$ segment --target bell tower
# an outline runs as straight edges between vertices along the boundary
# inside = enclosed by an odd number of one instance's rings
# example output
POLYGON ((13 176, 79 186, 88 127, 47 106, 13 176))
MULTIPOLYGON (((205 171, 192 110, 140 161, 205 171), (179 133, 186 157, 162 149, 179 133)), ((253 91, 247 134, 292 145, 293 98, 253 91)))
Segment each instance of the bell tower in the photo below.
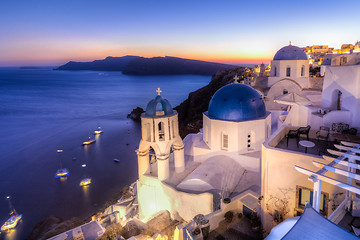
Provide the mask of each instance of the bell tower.
POLYGON ((184 145, 179 134, 178 123, 178 113, 174 110, 172 108, 169 102, 160 95, 162 91, 158 87, 157 91, 158 95, 147 104, 146 110, 141 117, 141 124, 142 138, 140 142, 139 149, 137 150, 138 158, 139 179, 141 180, 144 174, 150 174, 150 161, 149 152, 151 147, 154 150, 157 163, 157 176, 159 180, 164 181, 168 179, 170 172, 169 159, 172 148, 174 152, 174 160, 175 172, 181 172, 185 170, 184 153, 184 145))

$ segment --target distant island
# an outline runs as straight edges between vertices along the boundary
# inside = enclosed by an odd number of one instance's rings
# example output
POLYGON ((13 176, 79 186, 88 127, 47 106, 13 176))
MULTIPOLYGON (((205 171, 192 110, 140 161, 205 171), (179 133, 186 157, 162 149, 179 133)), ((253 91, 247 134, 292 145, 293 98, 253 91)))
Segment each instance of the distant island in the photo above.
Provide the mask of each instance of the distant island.
POLYGON ((159 57, 147 58, 136 56, 110 57, 110 56, 102 60, 97 60, 90 62, 77 62, 71 61, 53 70, 82 70, 105 71, 121 71, 125 74, 132 75, 183 75, 187 74, 194 75, 212 75, 221 70, 225 70, 239 67, 234 65, 225 64, 188 59, 167 56, 165 57, 159 57))

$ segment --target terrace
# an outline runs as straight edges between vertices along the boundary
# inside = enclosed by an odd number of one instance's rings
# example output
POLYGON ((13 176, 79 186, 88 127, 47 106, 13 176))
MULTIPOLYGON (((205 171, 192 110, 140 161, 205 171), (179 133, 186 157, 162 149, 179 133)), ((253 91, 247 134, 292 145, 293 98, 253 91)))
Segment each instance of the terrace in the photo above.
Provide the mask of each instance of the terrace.
POLYGON ((295 166, 296 170, 304 174, 309 176, 309 180, 314 183, 313 202, 314 202, 313 206, 315 210, 319 211, 320 205, 320 196, 322 181, 332 184, 346 190, 345 197, 343 201, 328 218, 331 221, 337 224, 345 229, 354 233, 358 236, 360 235, 360 186, 360 175, 358 174, 360 169, 360 144, 356 143, 341 141, 341 145, 335 144, 336 150, 330 150, 331 153, 337 157, 331 157, 323 156, 325 161, 313 161, 313 165, 321 169, 315 172, 303 167, 295 166), (328 171, 336 174, 337 178, 331 178, 325 175, 328 171), (339 179, 346 176, 347 182, 344 182, 339 179))

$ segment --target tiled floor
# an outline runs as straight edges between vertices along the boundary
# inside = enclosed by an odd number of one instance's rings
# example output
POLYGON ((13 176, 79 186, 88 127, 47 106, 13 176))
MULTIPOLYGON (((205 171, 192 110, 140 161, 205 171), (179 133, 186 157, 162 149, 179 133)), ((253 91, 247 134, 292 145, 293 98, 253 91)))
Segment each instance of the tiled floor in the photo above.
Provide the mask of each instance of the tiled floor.
MULTIPOLYGON (((325 150, 328 149, 335 149, 334 144, 334 142, 330 141, 326 141, 314 139, 309 138, 311 139, 308 140, 316 144, 315 145, 315 146, 311 148, 307 148, 307 153, 309 154, 322 156, 320 155, 331 155, 325 150)), ((276 147, 277 148, 285 149, 289 150, 294 151, 305 153, 305 147, 301 146, 300 143, 297 147, 297 140, 294 138, 290 138, 288 142, 288 147, 287 144, 287 140, 285 136, 278 144, 276 147)), ((301 137, 300 140, 307 140, 306 137, 301 137)))

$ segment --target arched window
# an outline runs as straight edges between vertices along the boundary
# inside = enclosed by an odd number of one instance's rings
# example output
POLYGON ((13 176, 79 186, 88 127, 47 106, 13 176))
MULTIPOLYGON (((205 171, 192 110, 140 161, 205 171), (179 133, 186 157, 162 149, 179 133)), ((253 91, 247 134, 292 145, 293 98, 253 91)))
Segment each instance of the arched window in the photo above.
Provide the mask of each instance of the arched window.
POLYGON ((340 65, 345 65, 347 62, 347 57, 344 56, 340 58, 340 65))
POLYGON ((286 69, 286 76, 289 77, 290 77, 291 73, 291 69, 292 68, 288 67, 286 69))
POLYGON ((176 131, 175 128, 176 130, 176 125, 175 120, 172 120, 172 129, 173 137, 174 139, 176 135, 176 131))
POLYGON ((301 76, 304 76, 305 72, 305 68, 304 64, 301 68, 301 76))
POLYGON ((274 75, 276 78, 277 74, 277 69, 275 65, 274 67, 274 75))
POLYGON ((332 92, 331 109, 336 110, 341 110, 342 100, 342 92, 338 89, 336 89, 332 92))
POLYGON ((164 123, 163 122, 159 122, 158 125, 159 137, 159 141, 165 141, 164 127, 164 123))
POLYGON ((338 91, 337 106, 337 110, 341 110, 342 100, 342 92, 340 91, 338 91))
POLYGON ((221 148, 222 150, 226 150, 227 152, 228 148, 228 143, 229 145, 228 140, 228 134, 226 132, 222 132, 222 136, 221 140, 222 138, 221 148))

